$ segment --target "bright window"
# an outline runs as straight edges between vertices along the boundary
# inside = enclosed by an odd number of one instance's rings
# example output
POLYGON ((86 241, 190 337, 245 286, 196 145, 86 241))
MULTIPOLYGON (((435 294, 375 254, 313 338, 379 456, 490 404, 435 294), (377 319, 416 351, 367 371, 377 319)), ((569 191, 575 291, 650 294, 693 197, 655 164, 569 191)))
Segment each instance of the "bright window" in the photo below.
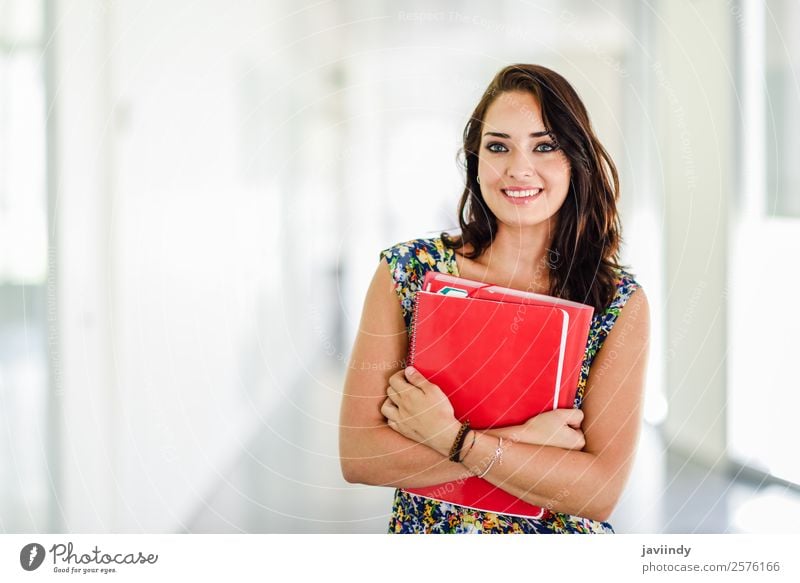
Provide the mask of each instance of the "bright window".
POLYGON ((800 27, 800 4, 789 0, 775 0, 768 3, 749 1, 742 2, 739 93, 741 98, 740 177, 740 204, 730 233, 729 356, 728 374, 730 390, 728 413, 728 431, 731 457, 737 462, 790 482, 800 484, 800 458, 792 447, 796 440, 796 421, 794 413, 800 405, 800 393, 797 389, 797 369, 796 340, 800 324, 800 314, 793 306, 800 279, 796 265, 800 250, 800 170, 797 163, 800 96, 797 73, 800 69, 800 57, 796 32, 800 27))

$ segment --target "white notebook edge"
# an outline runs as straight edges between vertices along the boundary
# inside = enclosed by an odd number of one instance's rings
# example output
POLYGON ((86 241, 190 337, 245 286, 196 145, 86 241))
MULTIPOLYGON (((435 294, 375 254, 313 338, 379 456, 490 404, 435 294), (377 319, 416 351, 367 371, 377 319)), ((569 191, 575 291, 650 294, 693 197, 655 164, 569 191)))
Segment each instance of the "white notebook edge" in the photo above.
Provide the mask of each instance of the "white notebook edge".
POLYGON ((562 331, 557 369, 556 381, 554 395, 553 410, 557 409, 558 407, 565 354, 568 334, 569 320, 569 313, 563 309, 558 309, 563 313, 562 331))

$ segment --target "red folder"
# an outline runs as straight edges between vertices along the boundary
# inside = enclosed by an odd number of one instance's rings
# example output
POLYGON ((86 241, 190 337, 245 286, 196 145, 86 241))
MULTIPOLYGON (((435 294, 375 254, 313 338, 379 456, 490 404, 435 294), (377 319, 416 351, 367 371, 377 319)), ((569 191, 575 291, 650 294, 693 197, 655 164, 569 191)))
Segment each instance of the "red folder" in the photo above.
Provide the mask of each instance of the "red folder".
MULTIPOLYGON (((432 271, 426 274, 422 289, 417 292, 409 342, 408 362, 447 394, 459 421, 469 420, 474 429, 486 429, 520 424, 543 411, 573 406, 593 312, 590 306, 553 297, 510 289, 432 271)), ((427 487, 407 489, 411 493, 491 512, 538 518, 543 515, 543 509, 525 502, 477 477, 427 487)))

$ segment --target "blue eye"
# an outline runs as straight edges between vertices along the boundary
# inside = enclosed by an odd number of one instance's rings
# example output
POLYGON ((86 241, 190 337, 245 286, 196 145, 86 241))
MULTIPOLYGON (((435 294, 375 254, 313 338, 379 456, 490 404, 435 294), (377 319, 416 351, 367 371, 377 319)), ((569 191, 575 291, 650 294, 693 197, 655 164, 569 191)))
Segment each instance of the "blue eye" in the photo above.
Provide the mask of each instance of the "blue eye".
POLYGON ((491 152, 497 153, 499 152, 506 151, 506 149, 504 145, 500 143, 491 143, 486 146, 486 149, 490 151, 491 152), (496 145, 500 147, 504 149, 503 150, 499 150, 493 149, 496 145))
POLYGON ((555 143, 551 142, 546 142, 538 145, 535 149, 536 152, 544 152, 542 153, 552 152, 558 149, 558 147, 555 143))

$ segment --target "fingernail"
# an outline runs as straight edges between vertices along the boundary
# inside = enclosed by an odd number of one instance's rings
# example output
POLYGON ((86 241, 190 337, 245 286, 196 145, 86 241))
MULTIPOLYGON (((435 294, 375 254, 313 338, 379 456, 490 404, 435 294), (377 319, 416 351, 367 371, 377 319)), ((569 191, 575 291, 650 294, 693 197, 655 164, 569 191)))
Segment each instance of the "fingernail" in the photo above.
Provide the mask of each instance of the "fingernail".
POLYGON ((405 369, 405 373, 409 375, 412 375, 416 373, 417 372, 415 368, 411 366, 410 366, 405 369))

